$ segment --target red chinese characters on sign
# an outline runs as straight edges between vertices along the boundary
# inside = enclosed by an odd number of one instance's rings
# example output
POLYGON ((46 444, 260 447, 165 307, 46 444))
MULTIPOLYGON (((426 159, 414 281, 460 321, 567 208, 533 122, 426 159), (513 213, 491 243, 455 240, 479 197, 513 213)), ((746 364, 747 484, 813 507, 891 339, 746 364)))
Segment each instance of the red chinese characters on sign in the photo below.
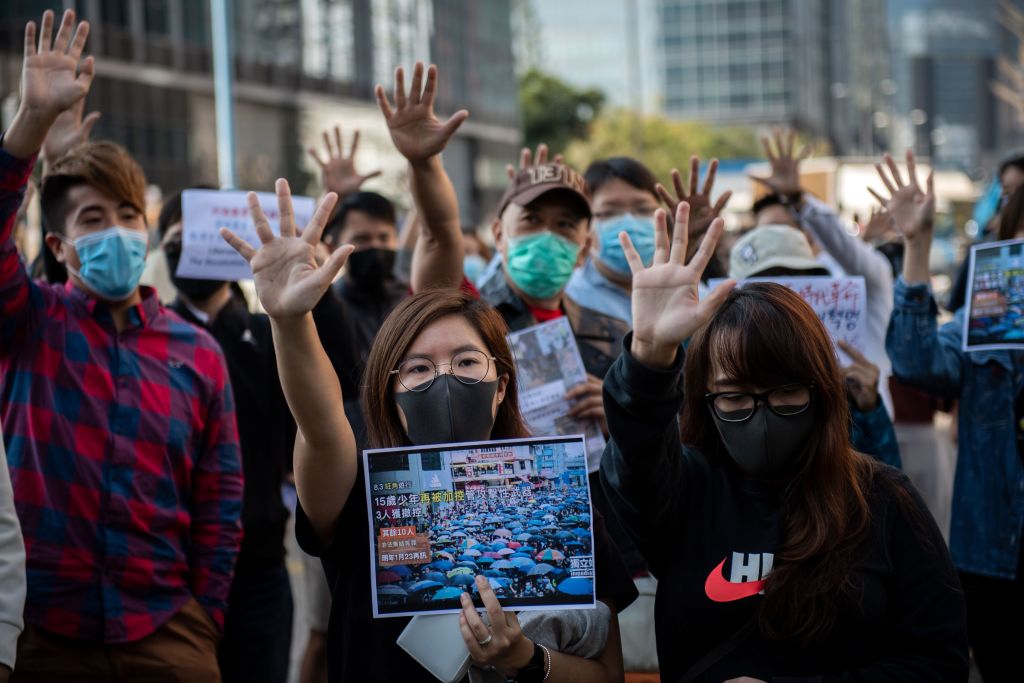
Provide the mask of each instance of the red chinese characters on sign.
POLYGON ((383 567, 387 567, 399 565, 416 565, 428 563, 432 557, 428 533, 417 533, 415 526, 399 526, 382 528, 378 530, 378 564, 383 567))

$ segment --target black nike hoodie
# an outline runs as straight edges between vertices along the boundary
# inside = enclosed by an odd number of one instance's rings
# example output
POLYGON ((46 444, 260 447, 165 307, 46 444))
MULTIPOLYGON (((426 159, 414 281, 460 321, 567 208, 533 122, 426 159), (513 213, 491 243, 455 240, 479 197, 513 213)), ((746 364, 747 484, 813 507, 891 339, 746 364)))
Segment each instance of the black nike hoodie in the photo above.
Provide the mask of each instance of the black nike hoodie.
MULTIPOLYGON (((698 451, 680 446, 677 418, 682 400, 682 348, 674 366, 664 371, 645 367, 630 355, 628 336, 622 353, 604 379, 604 402, 611 436, 600 467, 602 485, 612 509, 632 535, 658 581, 655 622, 662 681, 677 683, 692 664, 737 632, 755 615, 762 598, 763 579, 771 569, 780 535, 780 499, 776 490, 741 475, 734 467, 710 461, 698 451)), ((853 577, 856 592, 840 601, 837 624, 826 638, 807 647, 764 640, 756 628, 740 645, 697 680, 720 682, 743 675, 770 682, 895 681, 967 681, 968 669, 965 606, 959 582, 942 536, 916 491, 901 472, 888 467, 869 493, 872 526, 853 577), (897 485, 909 491, 920 513, 912 520, 896 497, 897 485)))

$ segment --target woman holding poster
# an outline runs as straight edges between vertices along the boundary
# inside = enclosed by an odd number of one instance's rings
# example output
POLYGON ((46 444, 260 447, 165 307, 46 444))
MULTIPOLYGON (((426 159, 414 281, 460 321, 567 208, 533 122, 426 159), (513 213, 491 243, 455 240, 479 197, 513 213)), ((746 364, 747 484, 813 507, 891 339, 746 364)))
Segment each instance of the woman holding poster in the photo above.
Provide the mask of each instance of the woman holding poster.
POLYGON ((895 307, 886 342, 896 375, 930 393, 958 400, 958 449, 950 525, 950 551, 964 590, 967 607, 968 636, 974 660, 986 682, 1020 679, 1019 645, 1024 639, 1024 628, 1019 620, 1003 621, 1002 614, 1019 613, 1024 606, 1024 404, 1024 359, 1018 343, 986 344, 980 349, 964 348, 975 334, 964 322, 978 324, 984 317, 984 299, 990 295, 1001 301, 999 317, 1013 312, 1009 303, 1019 299, 1021 243, 1001 242, 1024 237, 1024 193, 1018 189, 1003 210, 998 244, 975 247, 967 305, 957 311, 953 321, 940 326, 932 293, 929 264, 935 219, 935 193, 931 175, 922 186, 917 176, 913 154, 908 150, 906 180, 889 154, 878 170, 890 196, 884 201, 906 243, 902 274, 895 289, 895 307), (979 257, 986 252, 995 257, 994 272, 978 271, 979 257), (1010 258, 1000 264, 999 253, 1005 250, 1010 258))
MULTIPOLYGON (((332 192, 320 203, 310 225, 297 232, 287 182, 278 180, 277 191, 281 218, 280 237, 275 237, 254 194, 248 201, 261 245, 258 250, 229 231, 221 233, 251 264, 260 301, 270 316, 283 389, 298 426, 294 462, 298 498, 297 533, 304 550, 321 557, 332 591, 333 602, 328 633, 328 668, 330 681, 424 681, 427 672, 395 643, 408 618, 373 619, 370 604, 370 551, 364 476, 355 433, 344 411, 339 381, 321 344, 310 313, 350 255, 352 246, 339 247, 323 265, 316 264, 315 247, 336 200, 332 192)), ((518 407, 514 360, 505 338, 508 331, 500 315, 487 304, 461 291, 433 290, 411 297, 397 307, 383 324, 367 362, 362 399, 369 445, 377 448, 514 438, 528 435, 518 407)), ((604 548, 599 534, 595 536, 599 609, 575 613, 585 629, 605 634, 599 643, 590 637, 591 655, 575 656, 527 639, 514 612, 503 612, 488 578, 478 574, 462 593, 461 634, 475 662, 522 681, 621 681, 622 661, 615 612, 633 598, 633 585, 615 553, 604 548), (489 626, 481 619, 469 595, 477 591, 488 614, 489 626)))
POLYGON ((658 212, 654 263, 646 268, 626 236, 622 237, 633 273, 634 329, 605 381, 605 403, 612 437, 600 468, 605 491, 659 580, 656 627, 663 681, 877 680, 964 681, 968 671, 963 599, 943 539, 916 492, 901 473, 851 449, 848 433, 849 415, 845 386, 832 343, 813 310, 793 291, 775 284, 750 284, 734 291, 729 281, 698 301, 697 286, 724 226, 716 219, 693 259, 686 265, 688 205, 680 204, 670 245, 664 212, 658 212))

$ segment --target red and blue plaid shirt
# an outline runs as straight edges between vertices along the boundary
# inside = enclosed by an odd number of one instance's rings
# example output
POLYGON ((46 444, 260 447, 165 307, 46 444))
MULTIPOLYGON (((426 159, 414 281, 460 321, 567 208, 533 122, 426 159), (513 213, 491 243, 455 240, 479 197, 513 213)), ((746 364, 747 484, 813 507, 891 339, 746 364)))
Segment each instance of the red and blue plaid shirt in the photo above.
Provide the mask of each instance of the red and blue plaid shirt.
POLYGON ((151 634, 194 596, 221 627, 241 537, 242 473, 233 400, 223 355, 213 338, 161 306, 152 290, 144 289, 141 302, 130 311, 131 326, 118 333, 108 309, 73 285, 59 286, 30 281, 12 240, 14 222, 34 160, 19 160, 0 149, 0 407, 15 501, 25 540, 28 587, 25 620, 46 631, 68 637, 110 643, 132 642, 151 634))

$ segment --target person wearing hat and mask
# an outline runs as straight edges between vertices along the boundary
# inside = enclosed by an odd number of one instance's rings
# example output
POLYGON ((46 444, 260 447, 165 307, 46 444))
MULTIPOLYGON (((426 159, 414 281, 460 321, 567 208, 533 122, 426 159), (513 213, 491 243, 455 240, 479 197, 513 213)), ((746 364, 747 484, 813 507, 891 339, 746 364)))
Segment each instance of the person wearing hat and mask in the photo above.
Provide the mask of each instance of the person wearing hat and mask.
MULTIPOLYGON (((753 278, 829 276, 829 272, 815 257, 809 241, 804 233, 790 226, 770 225, 753 229, 737 242, 730 254, 729 277, 741 281, 753 278)), ((855 348, 840 340, 839 346, 853 362, 842 369, 846 379, 851 418, 851 442, 855 450, 871 455, 880 461, 897 468, 902 468, 900 451, 892 422, 879 395, 879 369, 855 348)))
POLYGON ((891 364, 885 351, 885 335, 892 309, 894 280, 889 262, 884 255, 846 231, 838 215, 833 209, 804 190, 800 182, 799 164, 810 155, 810 147, 804 146, 798 153, 794 152, 795 135, 792 130, 785 135, 775 130, 773 144, 766 138, 761 140, 769 159, 771 173, 765 177, 752 176, 753 180, 763 185, 773 193, 768 199, 759 201, 755 208, 756 225, 789 225, 807 234, 809 241, 821 249, 815 258, 834 276, 862 276, 865 280, 867 300, 867 318, 865 330, 865 356, 882 371, 881 395, 887 411, 892 415, 892 401, 887 387, 891 364))

